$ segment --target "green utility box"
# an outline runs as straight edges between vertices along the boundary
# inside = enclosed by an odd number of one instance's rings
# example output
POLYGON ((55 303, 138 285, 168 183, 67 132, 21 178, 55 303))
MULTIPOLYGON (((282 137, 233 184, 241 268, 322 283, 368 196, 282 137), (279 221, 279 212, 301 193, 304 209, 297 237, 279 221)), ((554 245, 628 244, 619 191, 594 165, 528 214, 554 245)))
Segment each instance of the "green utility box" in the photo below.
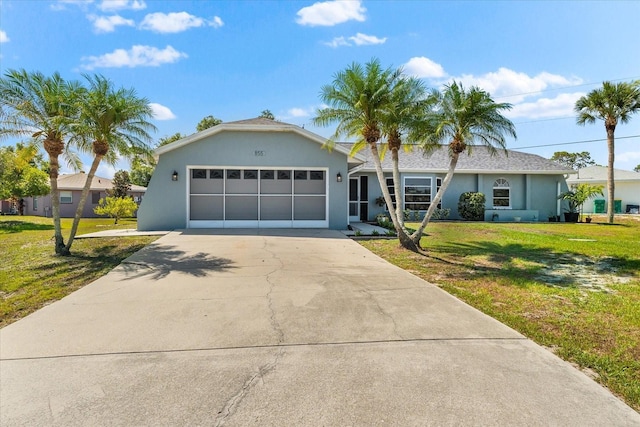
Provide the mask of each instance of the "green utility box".
POLYGON ((606 212, 605 207, 605 200, 601 199, 598 199, 594 200, 594 213, 604 213, 606 212))
POLYGON ((619 214, 617 213, 622 213, 622 200, 614 200, 614 213, 619 214))

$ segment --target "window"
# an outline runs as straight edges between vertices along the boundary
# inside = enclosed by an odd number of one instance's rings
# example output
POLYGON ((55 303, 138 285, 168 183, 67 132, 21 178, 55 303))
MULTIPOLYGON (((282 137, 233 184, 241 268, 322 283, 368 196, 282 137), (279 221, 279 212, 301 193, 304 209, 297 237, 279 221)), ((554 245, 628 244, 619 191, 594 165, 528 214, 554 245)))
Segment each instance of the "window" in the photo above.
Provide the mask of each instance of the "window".
POLYGON ((96 205, 99 204, 100 196, 100 192, 98 191, 92 191, 91 194, 92 199, 92 204, 96 205))
POLYGON ((404 184, 404 209, 415 211, 424 211, 428 209, 431 202, 431 178, 406 178, 404 184))
POLYGON ((258 173, 258 171, 256 170, 244 170, 244 179, 250 179, 252 180, 257 179, 258 173))
POLYGON ((60 191, 60 203, 63 204, 70 204, 73 202, 72 197, 72 191, 60 191))
POLYGON ((195 179, 206 179, 207 175, 207 170, 205 169, 193 169, 192 172, 192 178, 195 179))
POLYGON ((224 179, 223 170, 219 169, 211 169, 209 175, 210 179, 224 179))
POLYGON ((37 197, 33 197, 33 211, 37 211, 38 209, 38 199, 37 197))
POLYGON ((314 170, 310 171, 310 180, 324 180, 324 171, 312 171, 314 170))
POLYGON ((239 170, 227 170, 227 179, 240 179, 241 177, 241 171, 239 170))
MULTIPOLYGON (((436 194, 439 192, 442 185, 442 178, 436 178, 436 194)), ((442 209, 442 198, 441 198, 437 206, 438 209, 442 209)))
POLYGON ((308 175, 307 172, 309 172, 305 170, 303 171, 295 171, 294 179, 297 180, 306 180, 308 179, 308 175))
POLYGON ((493 205, 494 209, 507 209, 511 207, 510 200, 510 190, 509 183, 505 178, 501 178, 496 180, 493 187, 493 205))
POLYGON ((291 178, 291 171, 287 170, 278 170, 277 174, 278 180, 290 180, 291 178))
POLYGON ((262 180, 272 180, 275 178, 275 174, 273 170, 261 170, 260 172, 260 176, 262 180))
MULTIPOLYGON (((386 184, 392 200, 393 206, 394 210, 395 208, 396 202, 395 189, 394 185, 393 180, 392 178, 386 178, 386 184)), ((387 207, 385 203, 385 210, 389 212, 388 205, 387 207)))

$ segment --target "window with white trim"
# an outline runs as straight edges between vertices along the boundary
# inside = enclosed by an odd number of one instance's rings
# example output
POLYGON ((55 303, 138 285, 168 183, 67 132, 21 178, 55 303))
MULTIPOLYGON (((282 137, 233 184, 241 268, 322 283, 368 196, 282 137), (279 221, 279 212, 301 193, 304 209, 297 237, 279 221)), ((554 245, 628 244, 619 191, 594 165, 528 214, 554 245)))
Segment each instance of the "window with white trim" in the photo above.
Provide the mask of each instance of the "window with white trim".
POLYGON ((503 178, 499 178, 494 182, 493 189, 493 209, 507 209, 511 208, 510 197, 510 186, 508 181, 503 178))
POLYGON ((404 209, 415 211, 427 211, 431 202, 432 182, 431 178, 405 178, 404 183, 404 209))
POLYGON ((72 191, 60 191, 60 196, 59 194, 61 204, 69 204, 73 203, 72 196, 72 191))
MULTIPOLYGON (((436 194, 439 192, 442 185, 443 179, 438 177, 437 179, 436 177, 436 194)), ((438 209, 442 209, 442 198, 441 198, 437 206, 438 209)), ((435 195, 434 196, 435 198, 435 195)))

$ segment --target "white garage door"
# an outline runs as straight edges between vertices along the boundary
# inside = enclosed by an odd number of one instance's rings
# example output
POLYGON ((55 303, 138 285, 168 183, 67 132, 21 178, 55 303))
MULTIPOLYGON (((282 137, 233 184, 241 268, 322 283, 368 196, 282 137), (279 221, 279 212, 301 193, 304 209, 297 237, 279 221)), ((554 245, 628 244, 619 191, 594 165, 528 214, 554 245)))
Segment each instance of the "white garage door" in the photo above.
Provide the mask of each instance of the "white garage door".
POLYGON ((240 227, 259 228, 328 228, 327 169, 317 169, 217 168, 193 167, 189 169, 189 197, 188 222, 190 228, 236 228, 240 227))

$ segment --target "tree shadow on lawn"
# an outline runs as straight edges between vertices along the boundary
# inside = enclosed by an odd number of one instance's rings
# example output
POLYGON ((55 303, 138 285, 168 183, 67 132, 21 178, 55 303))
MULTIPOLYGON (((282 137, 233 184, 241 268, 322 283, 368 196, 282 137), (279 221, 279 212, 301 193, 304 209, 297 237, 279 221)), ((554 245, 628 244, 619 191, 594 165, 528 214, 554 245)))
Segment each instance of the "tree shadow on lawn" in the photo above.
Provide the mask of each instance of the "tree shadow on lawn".
POLYGON ((610 257, 594 258, 575 252, 556 252, 551 248, 535 247, 514 243, 504 245, 494 242, 472 242, 468 243, 448 243, 438 247, 438 252, 444 257, 439 260, 465 267, 471 267, 476 274, 507 279, 516 286, 523 287, 528 280, 540 282, 550 286, 585 288, 593 290, 607 290, 607 285, 627 282, 637 277, 636 272, 640 271, 640 260, 610 257))
POLYGON ((53 225, 49 224, 39 224, 31 222, 25 221, 11 220, 9 221, 0 221, 0 233, 19 233, 25 231, 37 231, 52 230, 54 229, 53 225))
POLYGON ((196 277, 204 277, 211 272, 220 272, 235 268, 232 260, 224 258, 211 256, 210 254, 201 252, 195 253, 188 253, 184 251, 176 249, 176 246, 170 246, 151 244, 133 255, 121 263, 121 267, 127 276, 125 280, 130 280, 141 277, 146 276, 153 280, 158 280, 166 277, 172 272, 181 272, 196 277))

